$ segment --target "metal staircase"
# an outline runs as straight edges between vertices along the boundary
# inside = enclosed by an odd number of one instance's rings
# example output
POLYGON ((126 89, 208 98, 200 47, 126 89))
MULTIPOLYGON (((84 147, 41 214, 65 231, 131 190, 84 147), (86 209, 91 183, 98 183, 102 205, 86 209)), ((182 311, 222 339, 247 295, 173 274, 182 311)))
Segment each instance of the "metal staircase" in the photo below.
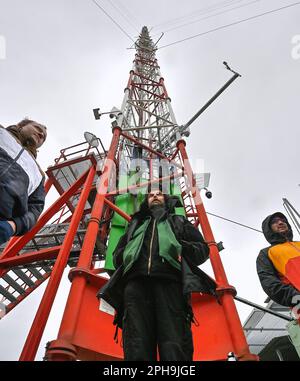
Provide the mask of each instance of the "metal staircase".
POLYGON ((45 281, 51 275, 52 266, 43 265, 35 268, 34 267, 26 268, 16 268, 3 275, 0 280, 0 301, 2 308, 5 307, 5 314, 7 314, 22 301, 45 281))
MULTIPOLYGON (((63 243, 69 227, 72 214, 77 206, 80 195, 80 188, 77 194, 71 196, 69 200, 61 207, 52 222, 42 227, 16 255, 15 264, 6 269, 5 268, 6 259, 2 259, 5 252, 5 245, 0 247, 0 269, 4 270, 0 279, 0 304, 2 311, 2 315, 6 315, 36 289, 50 277, 56 256, 63 243), (18 258, 23 256, 30 256, 30 263, 22 264, 18 264, 18 258), (45 253, 44 259, 40 254, 45 253), (35 256, 38 258, 35 262, 35 256)), ((82 143, 61 150, 59 158, 55 159, 55 165, 48 168, 47 173, 48 177, 52 179, 54 187, 61 196, 95 161, 102 160, 106 154, 104 147, 101 153, 96 147, 91 147, 86 143, 82 143)), ((77 230, 67 264, 71 267, 76 267, 86 231, 91 209, 95 196, 95 191, 92 190, 90 194, 84 210, 83 217, 77 230)), ((106 246, 101 242, 101 239, 97 239, 93 260, 96 262, 104 259, 106 246)), ((94 186, 95 186, 98 176, 94 180, 94 186)))

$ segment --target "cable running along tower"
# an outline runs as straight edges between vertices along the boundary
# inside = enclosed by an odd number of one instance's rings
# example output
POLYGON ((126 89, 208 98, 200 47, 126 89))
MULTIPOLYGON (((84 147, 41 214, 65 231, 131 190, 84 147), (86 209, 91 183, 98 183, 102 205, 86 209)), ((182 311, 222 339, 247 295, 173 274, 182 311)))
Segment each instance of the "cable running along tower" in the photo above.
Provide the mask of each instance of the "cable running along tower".
MULTIPOLYGON (((149 35, 148 28, 144 27, 135 45, 136 51, 133 67, 130 73, 121 108, 112 110, 112 138, 109 149, 105 150, 100 139, 86 135, 87 142, 63 149, 53 165, 47 169, 46 192, 53 186, 60 196, 43 214, 34 228, 23 237, 13 238, 2 251, 0 258, 0 271, 1 281, 0 294, 2 310, 7 314, 48 278, 48 282, 19 360, 34 360, 64 270, 67 265, 71 268, 69 275, 71 286, 57 338, 47 345, 45 359, 50 360, 109 360, 122 358, 122 347, 114 341, 113 317, 109 308, 98 301, 95 294, 106 281, 105 272, 112 269, 112 253, 120 236, 124 233, 131 214, 137 210, 149 186, 159 183, 170 193, 180 196, 184 207, 178 208, 177 212, 186 215, 193 224, 201 229, 210 249, 210 260, 218 288, 219 302, 211 295, 193 294, 192 299, 194 312, 200 326, 193 326, 194 360, 226 360, 229 352, 233 352, 240 360, 255 360, 256 356, 250 353, 234 302, 235 289, 228 282, 219 254, 219 247, 215 241, 192 169, 189 161, 184 138, 190 134, 189 125, 239 76, 236 72, 220 91, 184 126, 178 126, 155 54, 157 49, 149 35)), ((100 118, 100 109, 94 109, 95 118, 100 118)))

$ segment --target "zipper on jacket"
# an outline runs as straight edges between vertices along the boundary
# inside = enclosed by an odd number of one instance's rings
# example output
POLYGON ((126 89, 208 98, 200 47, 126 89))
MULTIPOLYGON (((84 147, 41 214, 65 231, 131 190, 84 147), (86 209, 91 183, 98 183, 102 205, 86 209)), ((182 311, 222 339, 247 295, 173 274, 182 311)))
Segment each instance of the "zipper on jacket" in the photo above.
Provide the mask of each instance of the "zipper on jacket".
POLYGON ((150 244, 150 248, 148 264, 148 275, 150 275, 151 264, 152 260, 152 250, 154 235, 156 223, 156 222, 155 218, 154 221, 152 231, 151 239, 150 244))
POLYGON ((10 168, 15 164, 22 154, 24 152, 25 148, 23 147, 19 152, 15 158, 14 158, 12 163, 0 174, 0 178, 9 171, 10 168))

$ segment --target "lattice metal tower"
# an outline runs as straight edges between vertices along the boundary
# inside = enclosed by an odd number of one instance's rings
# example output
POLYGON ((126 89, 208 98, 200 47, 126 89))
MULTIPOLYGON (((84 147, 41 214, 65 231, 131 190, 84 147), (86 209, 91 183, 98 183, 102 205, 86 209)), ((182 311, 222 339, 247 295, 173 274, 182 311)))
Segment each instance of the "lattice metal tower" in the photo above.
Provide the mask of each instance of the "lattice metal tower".
MULTIPOLYGON (((72 268, 69 275, 72 284, 57 338, 47 345, 46 356, 47 360, 104 359, 122 359, 122 348, 113 341, 114 328, 111 314, 100 307, 96 295, 98 290, 107 280, 104 273, 112 268, 111 255, 120 236, 124 233, 131 214, 138 208, 148 187, 158 183, 167 184, 169 192, 181 196, 183 207, 176 212, 186 215, 195 226, 200 228, 210 248, 210 259, 218 287, 219 303, 211 295, 193 294, 193 308, 200 325, 193 328, 195 351, 195 359, 212 360, 226 360, 229 352, 234 352, 238 358, 246 360, 257 358, 250 353, 233 299, 236 291, 228 282, 219 254, 218 246, 215 241, 186 151, 184 137, 189 135, 188 125, 178 126, 156 57, 156 47, 149 35, 147 27, 144 27, 135 45, 136 51, 133 67, 131 71, 120 110, 112 110, 112 139, 109 149, 105 150, 100 140, 97 148, 95 142, 81 143, 63 150, 53 166, 48 168, 46 190, 54 186, 61 196, 43 214, 34 228, 24 236, 11 240, 0 256, 0 267, 2 304, 8 312, 49 277, 47 286, 21 355, 20 360, 34 360, 64 270, 67 264, 72 268), (56 220, 49 222, 56 215, 56 220)), ((224 88, 237 77, 237 72, 224 88)), ((99 109, 93 111, 99 118, 99 109)))

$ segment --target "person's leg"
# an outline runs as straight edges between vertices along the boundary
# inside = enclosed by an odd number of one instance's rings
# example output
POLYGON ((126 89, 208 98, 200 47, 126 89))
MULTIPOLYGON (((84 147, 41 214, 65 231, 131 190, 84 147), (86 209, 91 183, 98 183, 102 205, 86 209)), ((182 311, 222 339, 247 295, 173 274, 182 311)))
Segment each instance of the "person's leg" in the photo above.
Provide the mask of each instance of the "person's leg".
POLYGON ((192 361, 193 357, 193 342, 191 330, 191 317, 185 300, 182 293, 182 287, 181 283, 172 282, 164 280, 158 280, 155 286, 156 318, 157 322, 159 356, 161 361, 192 361))
POLYGON ((143 279, 132 279, 127 284, 124 291, 124 308, 123 331, 123 338, 124 360, 127 361, 155 361, 157 352, 156 337, 155 314, 152 296, 151 284, 147 280, 142 278, 143 279))

